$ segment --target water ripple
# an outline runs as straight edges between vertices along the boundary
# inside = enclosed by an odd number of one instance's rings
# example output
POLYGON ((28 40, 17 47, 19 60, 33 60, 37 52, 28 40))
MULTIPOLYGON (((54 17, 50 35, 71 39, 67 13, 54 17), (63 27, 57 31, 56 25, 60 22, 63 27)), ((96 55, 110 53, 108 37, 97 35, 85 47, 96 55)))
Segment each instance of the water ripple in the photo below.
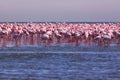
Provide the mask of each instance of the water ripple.
POLYGON ((77 53, 61 53, 63 54, 59 53, 22 53, 0 53, 0 79, 5 80, 44 80, 83 80, 118 80, 120 79, 119 74, 120 76, 120 53, 104 52, 97 54, 97 52, 92 53, 84 53, 81 52, 77 53))

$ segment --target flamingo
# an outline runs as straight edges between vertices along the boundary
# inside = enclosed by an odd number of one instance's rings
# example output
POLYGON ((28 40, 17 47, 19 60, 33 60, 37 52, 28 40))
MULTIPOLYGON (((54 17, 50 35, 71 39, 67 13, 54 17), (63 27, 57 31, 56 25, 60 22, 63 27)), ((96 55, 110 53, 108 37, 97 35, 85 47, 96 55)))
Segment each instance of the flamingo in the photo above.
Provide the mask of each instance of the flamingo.
POLYGON ((47 34, 43 34, 41 37, 42 40, 46 40, 50 39, 49 35, 47 34))
POLYGON ((78 39, 80 38, 80 33, 78 32, 76 32, 74 36, 77 40, 78 39))
POLYGON ((108 23, 110 24, 99 24, 101 23, 95 24, 86 24, 88 23, 82 24, 69 24, 63 23, 65 24, 59 23, 54 24, 50 23, 39 23, 41 24, 35 23, 21 24, 13 23, 15 24, 7 23, 8 24, 3 23, 5 24, 0 24, 0 36, 4 36, 8 37, 13 36, 10 38, 17 38, 22 39, 18 37, 20 37, 25 34, 25 36, 27 35, 29 40, 29 38, 31 39, 31 38, 35 40, 37 34, 38 39, 39 39, 41 35, 41 39, 44 40, 53 40, 53 42, 55 38, 60 39, 62 38, 64 41, 67 37, 67 41, 69 38, 69 40, 73 39, 74 41, 74 39, 79 40, 84 40, 84 39, 89 42, 92 40, 90 39, 101 40, 112 40, 112 38, 114 38, 119 39, 120 33, 120 23, 115 24, 111 23, 113 24, 108 23), (29 37, 30 35, 31 37, 29 37), (34 35, 36 36, 33 36, 34 35))

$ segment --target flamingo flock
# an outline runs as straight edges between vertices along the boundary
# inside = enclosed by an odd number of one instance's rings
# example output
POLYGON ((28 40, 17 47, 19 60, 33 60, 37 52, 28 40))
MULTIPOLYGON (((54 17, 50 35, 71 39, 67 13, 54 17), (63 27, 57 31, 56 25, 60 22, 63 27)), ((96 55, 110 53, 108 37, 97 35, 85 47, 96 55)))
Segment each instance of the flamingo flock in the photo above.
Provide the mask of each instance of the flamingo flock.
POLYGON ((35 44, 39 44, 46 43, 48 45, 52 43, 52 44, 69 43, 76 43, 74 44, 78 45, 82 43, 88 45, 94 44, 101 45, 107 44, 108 45, 113 42, 118 43, 120 42, 120 23, 110 23, 106 24, 102 23, 93 24, 81 23, 76 24, 58 23, 25 23, 27 24, 23 23, 22 24, 18 23, 1 23, 0 26, 0 45, 5 46, 8 44, 12 44, 14 42, 16 46, 23 45, 31 44, 31 45, 35 44))

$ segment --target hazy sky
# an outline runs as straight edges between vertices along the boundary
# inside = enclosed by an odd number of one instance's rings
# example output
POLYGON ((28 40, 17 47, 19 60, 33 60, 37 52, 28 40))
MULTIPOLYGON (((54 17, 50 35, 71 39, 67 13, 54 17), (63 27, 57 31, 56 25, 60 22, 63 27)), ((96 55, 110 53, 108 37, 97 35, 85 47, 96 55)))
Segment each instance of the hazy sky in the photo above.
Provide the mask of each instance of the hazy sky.
POLYGON ((41 21, 74 21, 89 21, 91 22, 96 21, 115 21, 120 22, 120 0, 0 0, 0 22, 7 21, 41 21))

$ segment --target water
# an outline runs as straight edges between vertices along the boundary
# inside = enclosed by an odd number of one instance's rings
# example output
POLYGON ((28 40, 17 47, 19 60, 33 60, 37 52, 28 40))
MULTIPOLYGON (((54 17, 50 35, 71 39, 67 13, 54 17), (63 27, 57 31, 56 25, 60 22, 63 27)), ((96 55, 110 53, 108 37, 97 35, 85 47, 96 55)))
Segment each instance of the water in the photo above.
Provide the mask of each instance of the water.
POLYGON ((56 44, 51 42, 51 44, 49 45, 45 43, 41 43, 39 44, 33 41, 30 41, 23 43, 24 40, 21 40, 20 46, 16 45, 18 43, 11 39, 0 39, 0 80, 120 80, 120 45, 119 40, 112 40, 114 41, 109 44, 105 45, 96 45, 96 43, 91 43, 91 45, 87 45, 83 43, 79 43, 79 45, 76 45, 76 43, 58 43, 56 44))
POLYGON ((11 47, 1 47, 0 50, 0 80, 119 80, 120 78, 120 46, 100 47, 83 47, 75 46, 66 45, 62 46, 31 46, 11 47))
POLYGON ((24 24, 29 23, 54 23, 52 24, 61 23, 65 23, 72 24, 70 23, 74 24, 78 24, 81 23, 85 24, 83 23, 94 24, 99 23, 103 24, 103 23, 107 24, 112 23, 120 23, 120 22, 0 22, 1 23, 15 23, 19 24, 20 23, 21 24, 26 23, 24 24))

